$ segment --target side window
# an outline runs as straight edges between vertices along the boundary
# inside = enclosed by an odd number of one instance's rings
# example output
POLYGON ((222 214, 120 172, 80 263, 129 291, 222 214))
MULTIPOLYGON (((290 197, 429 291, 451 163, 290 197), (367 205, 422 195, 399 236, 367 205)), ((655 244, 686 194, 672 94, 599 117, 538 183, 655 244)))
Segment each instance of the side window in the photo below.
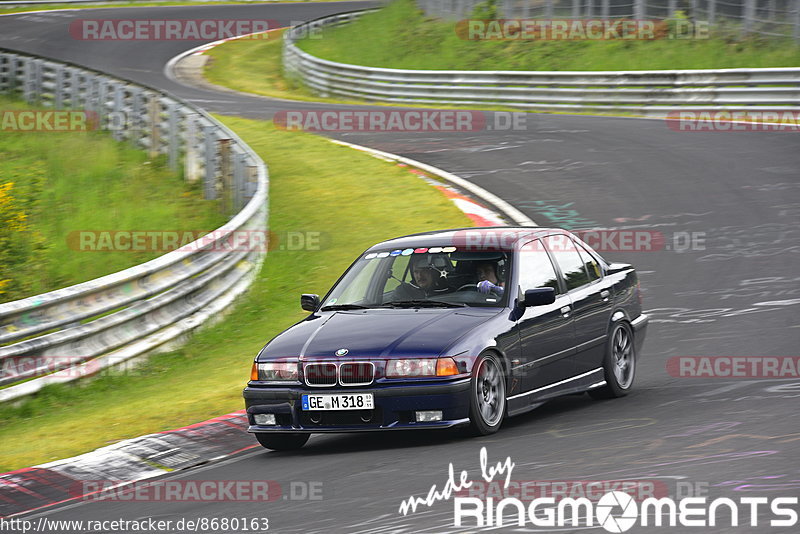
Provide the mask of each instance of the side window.
POLYGON ((602 272, 600 266, 591 254, 580 244, 576 243, 578 250, 583 262, 590 281, 594 281, 602 277, 602 272))
POLYGON ((559 293, 558 278, 552 263, 547 253, 539 240, 534 240, 521 247, 519 254, 519 275, 520 285, 523 292, 527 290, 542 287, 552 287, 559 293))
POLYGON ((584 267, 584 263, 573 241, 565 235, 554 235, 543 238, 547 247, 551 252, 560 268, 566 282, 567 290, 575 289, 590 282, 589 277, 584 267))

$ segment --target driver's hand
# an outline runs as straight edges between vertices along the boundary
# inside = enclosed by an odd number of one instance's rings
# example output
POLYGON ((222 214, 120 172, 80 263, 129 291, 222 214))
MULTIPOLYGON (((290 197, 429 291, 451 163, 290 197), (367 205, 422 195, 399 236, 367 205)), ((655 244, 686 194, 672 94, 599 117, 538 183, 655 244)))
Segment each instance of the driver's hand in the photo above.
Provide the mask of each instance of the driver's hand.
POLYGON ((485 280, 478 283, 477 286, 479 293, 487 294, 492 291, 496 293, 503 293, 503 288, 494 284, 487 280, 485 280))

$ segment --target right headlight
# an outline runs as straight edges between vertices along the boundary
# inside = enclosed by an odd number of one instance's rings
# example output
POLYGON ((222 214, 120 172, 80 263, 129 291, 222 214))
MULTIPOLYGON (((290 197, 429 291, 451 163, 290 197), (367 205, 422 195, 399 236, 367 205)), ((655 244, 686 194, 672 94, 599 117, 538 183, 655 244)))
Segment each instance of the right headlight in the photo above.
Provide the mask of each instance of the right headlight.
POLYGON ((254 362, 250 380, 273 381, 298 381, 298 362, 254 362))

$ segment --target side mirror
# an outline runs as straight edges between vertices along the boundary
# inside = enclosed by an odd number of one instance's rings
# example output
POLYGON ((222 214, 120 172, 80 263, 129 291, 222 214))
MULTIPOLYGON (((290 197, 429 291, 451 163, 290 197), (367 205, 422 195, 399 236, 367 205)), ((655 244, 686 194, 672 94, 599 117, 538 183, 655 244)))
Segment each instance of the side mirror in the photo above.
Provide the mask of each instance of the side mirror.
POLYGON ((320 306, 320 299, 319 295, 315 294, 301 294, 301 308, 306 311, 313 312, 317 311, 320 306))
POLYGON ((531 289, 525 291, 524 296, 523 303, 525 307, 541 306, 551 304, 555 302, 555 289, 550 287, 543 287, 541 288, 531 289))

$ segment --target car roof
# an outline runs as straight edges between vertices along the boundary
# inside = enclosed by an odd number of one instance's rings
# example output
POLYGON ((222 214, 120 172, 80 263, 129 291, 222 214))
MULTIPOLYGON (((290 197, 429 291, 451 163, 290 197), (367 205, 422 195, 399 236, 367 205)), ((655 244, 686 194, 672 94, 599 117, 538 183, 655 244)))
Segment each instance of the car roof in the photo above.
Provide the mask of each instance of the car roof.
POLYGON ((466 245, 477 242, 491 248, 496 247, 499 242, 503 243, 503 248, 513 248, 521 239, 526 241, 555 233, 568 233, 565 229, 553 228, 512 226, 492 226, 488 227, 470 227, 432 231, 402 236, 378 243, 369 248, 368 252, 393 248, 397 249, 440 246, 453 246, 466 245))

